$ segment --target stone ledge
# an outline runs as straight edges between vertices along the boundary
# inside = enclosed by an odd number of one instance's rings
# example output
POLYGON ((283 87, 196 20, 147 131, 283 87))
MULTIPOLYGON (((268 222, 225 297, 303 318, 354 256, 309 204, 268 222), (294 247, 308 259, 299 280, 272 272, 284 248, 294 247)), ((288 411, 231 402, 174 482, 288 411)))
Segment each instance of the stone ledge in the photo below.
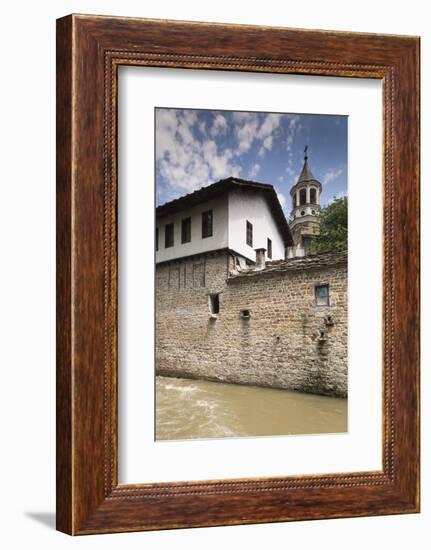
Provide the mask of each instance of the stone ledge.
POLYGON ((266 262, 265 268, 260 270, 252 269, 231 273, 227 282, 237 279, 248 277, 260 276, 265 274, 304 270, 308 269, 334 266, 342 264, 347 264, 347 251, 343 251, 341 252, 332 252, 293 258, 286 260, 279 260, 270 262, 266 262))

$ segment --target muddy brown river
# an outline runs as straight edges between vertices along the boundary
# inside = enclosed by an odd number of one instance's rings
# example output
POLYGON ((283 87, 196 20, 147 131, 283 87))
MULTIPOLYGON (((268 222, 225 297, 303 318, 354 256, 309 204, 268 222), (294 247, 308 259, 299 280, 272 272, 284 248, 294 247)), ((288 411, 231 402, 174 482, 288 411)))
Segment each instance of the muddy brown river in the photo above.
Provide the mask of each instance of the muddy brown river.
POLYGON ((347 400, 283 390, 196 380, 163 377, 159 376, 156 379, 156 439, 163 440, 254 436, 330 433, 343 432, 347 431, 347 400))

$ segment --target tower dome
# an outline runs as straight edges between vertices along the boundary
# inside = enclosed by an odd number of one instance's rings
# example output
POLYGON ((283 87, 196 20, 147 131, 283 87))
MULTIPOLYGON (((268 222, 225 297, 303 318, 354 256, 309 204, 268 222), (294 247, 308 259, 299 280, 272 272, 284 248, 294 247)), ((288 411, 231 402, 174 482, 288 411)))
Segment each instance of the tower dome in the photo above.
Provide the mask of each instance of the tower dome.
POLYGON ((320 196, 322 187, 320 182, 315 178, 308 163, 308 146, 305 146, 304 153, 304 164, 296 184, 291 188, 290 192, 292 203, 290 227, 296 251, 295 255, 302 255, 307 253, 312 238, 320 234, 320 196))

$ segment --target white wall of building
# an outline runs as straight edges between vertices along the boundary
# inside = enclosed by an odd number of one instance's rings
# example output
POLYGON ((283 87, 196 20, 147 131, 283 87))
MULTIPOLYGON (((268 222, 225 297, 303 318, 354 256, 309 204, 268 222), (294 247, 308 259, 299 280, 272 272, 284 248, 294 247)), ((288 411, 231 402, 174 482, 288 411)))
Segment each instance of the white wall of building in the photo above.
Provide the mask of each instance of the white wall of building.
POLYGON ((229 248, 251 260, 255 261, 255 248, 267 248, 267 238, 272 239, 272 260, 284 259, 285 255, 284 244, 283 239, 270 210, 267 201, 262 193, 248 192, 232 191, 229 195, 229 248), (253 247, 248 246, 246 242, 246 220, 250 221, 253 225, 253 247))
POLYGON ((218 198, 158 219, 156 225, 159 231, 158 242, 158 251, 156 251, 156 263, 220 249, 227 247, 249 259, 255 261, 255 248, 267 248, 267 238, 272 239, 272 259, 284 259, 285 252, 283 239, 271 212, 268 203, 263 194, 238 190, 218 198), (202 211, 213 210, 213 237, 202 238, 202 211), (191 216, 191 242, 181 244, 181 223, 183 219, 191 216), (174 222, 174 246, 165 248, 165 226, 174 222), (246 220, 253 224, 253 247, 246 244, 246 220))
POLYGON ((200 253, 228 247, 228 202, 227 195, 224 196, 210 201, 204 202, 192 208, 186 209, 172 215, 163 217, 157 220, 156 225, 159 229, 159 242, 158 251, 156 251, 156 263, 200 253), (210 237, 202 238, 202 211, 213 210, 213 235, 210 237), (181 241, 181 223, 183 219, 191 216, 191 242, 182 244, 181 241), (170 223, 174 223, 174 247, 165 248, 165 226, 170 223))

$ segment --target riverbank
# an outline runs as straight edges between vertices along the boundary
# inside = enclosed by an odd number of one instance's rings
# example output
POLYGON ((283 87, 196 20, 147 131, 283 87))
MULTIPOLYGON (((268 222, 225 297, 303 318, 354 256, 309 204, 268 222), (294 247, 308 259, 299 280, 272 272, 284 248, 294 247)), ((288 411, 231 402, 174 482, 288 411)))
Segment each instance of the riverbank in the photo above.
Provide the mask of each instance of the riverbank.
POLYGON ((167 440, 209 438, 242 437, 330 433, 347 432, 347 399, 322 396, 278 389, 177 378, 156 376, 156 440, 167 440))

